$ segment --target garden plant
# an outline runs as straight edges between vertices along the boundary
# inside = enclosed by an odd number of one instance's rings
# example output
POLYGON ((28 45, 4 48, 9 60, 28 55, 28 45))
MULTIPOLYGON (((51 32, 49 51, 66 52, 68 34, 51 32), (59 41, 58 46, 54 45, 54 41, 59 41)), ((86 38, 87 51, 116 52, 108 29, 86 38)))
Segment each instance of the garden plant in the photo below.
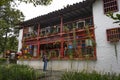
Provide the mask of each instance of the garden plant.
POLYGON ((80 72, 66 72, 62 75, 61 80, 120 80, 120 74, 112 73, 107 72, 105 73, 99 73, 95 71, 91 72, 88 72, 84 70, 80 72))
POLYGON ((0 65, 0 80, 37 80, 38 76, 38 72, 36 72, 36 70, 30 67, 25 65, 11 64, 2 64, 4 65, 0 65))

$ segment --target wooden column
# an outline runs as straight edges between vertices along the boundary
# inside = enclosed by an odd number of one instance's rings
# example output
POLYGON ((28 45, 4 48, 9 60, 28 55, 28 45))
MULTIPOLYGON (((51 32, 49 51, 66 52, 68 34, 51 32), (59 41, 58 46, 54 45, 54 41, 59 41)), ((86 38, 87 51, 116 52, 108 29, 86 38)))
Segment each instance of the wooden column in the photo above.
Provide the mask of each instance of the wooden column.
POLYGON ((64 46, 63 48, 64 39, 62 35, 63 29, 63 17, 62 16, 60 17, 61 21, 60 32, 61 39, 61 43, 60 56, 63 57, 64 55, 64 46))
MULTIPOLYGON (((95 43, 95 47, 93 48, 94 50, 94 54, 96 60, 97 58, 96 52, 97 54, 96 49, 96 45, 95 43)), ((93 29, 93 38, 95 42, 96 43, 95 33, 95 29, 93 29)))
POLYGON ((39 38, 40 34, 40 24, 38 24, 38 32, 37 36, 38 34, 37 39, 37 46, 38 44, 37 53, 37 57, 41 56, 40 55, 40 42, 39 38))
POLYGON ((62 37, 63 27, 63 18, 64 17, 60 16, 61 22, 60 29, 60 33, 62 37))

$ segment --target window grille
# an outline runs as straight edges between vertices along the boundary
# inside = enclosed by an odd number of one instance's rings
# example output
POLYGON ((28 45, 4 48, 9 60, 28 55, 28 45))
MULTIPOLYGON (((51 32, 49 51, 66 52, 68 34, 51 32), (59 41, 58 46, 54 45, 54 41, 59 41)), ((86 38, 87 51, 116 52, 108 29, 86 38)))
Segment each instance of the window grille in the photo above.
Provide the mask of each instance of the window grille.
POLYGON ((113 12, 114 12, 118 11, 118 7, 117 0, 103 0, 103 5, 104 3, 103 7, 104 5, 104 13, 113 12))
POLYGON ((118 28, 107 29, 106 33, 107 31, 107 41, 113 42, 118 41, 120 40, 120 27, 118 28))

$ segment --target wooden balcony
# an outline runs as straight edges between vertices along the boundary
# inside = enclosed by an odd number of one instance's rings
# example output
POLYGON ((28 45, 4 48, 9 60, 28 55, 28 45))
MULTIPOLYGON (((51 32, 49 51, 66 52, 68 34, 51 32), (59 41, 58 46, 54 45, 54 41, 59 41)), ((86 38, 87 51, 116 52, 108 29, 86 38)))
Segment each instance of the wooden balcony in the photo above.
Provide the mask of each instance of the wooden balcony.
MULTIPOLYGON (((64 55, 65 47, 70 43, 68 42, 72 42, 73 45, 75 41, 77 42, 76 47, 80 46, 83 47, 85 48, 84 49, 87 50, 87 47, 84 47, 85 46, 86 44, 86 39, 89 39, 90 38, 94 40, 95 42, 94 28, 93 23, 87 26, 87 29, 85 27, 85 24, 83 20, 82 19, 82 24, 80 19, 80 21, 78 20, 79 21, 74 21, 66 23, 65 23, 58 28, 60 28, 63 30, 58 30, 60 31, 54 33, 54 32, 49 31, 45 32, 44 29, 42 32, 42 30, 38 28, 38 30, 37 35, 33 36, 23 37, 25 38, 23 42, 24 42, 24 45, 37 45, 38 47, 38 53, 39 55, 44 54, 39 51, 42 51, 48 54, 49 55, 50 53, 48 52, 55 50, 60 50, 56 53, 58 54, 59 51, 59 58, 58 56, 54 57, 56 56, 51 56, 52 59, 68 59, 70 58, 66 55, 64 55), (73 24, 74 22, 78 23, 77 25, 73 27, 69 27, 71 23, 73 24), (66 31, 64 28, 66 25, 68 29, 66 31), (59 40, 59 44, 57 45, 56 45, 56 44, 59 40), (87 30, 89 31, 89 35, 87 31, 87 30), (40 34, 42 33, 43 35, 40 34), (57 46, 58 46, 59 47, 55 47, 57 46)), ((81 52, 83 52, 82 57, 78 56, 76 52, 74 50, 73 57, 74 59, 78 59, 83 60, 85 59, 84 55, 88 54, 87 53, 83 51, 81 52)), ((95 60, 96 58, 96 52, 94 47, 93 51, 94 49, 93 53, 90 53, 90 54, 94 55, 89 58, 95 60)), ((83 19, 87 21, 90 18, 87 18, 83 19)), ((82 50, 83 48, 79 48, 82 50)))

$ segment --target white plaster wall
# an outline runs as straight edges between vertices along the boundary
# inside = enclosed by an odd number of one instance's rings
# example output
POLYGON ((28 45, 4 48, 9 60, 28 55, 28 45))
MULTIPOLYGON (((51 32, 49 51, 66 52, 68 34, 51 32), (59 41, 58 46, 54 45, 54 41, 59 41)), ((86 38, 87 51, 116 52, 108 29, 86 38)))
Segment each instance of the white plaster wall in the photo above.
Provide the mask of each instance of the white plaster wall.
MULTIPOLYGON (((93 71, 94 70, 103 72, 105 70, 101 69, 101 71, 99 67, 99 70, 97 66, 96 68, 97 61, 87 61, 73 60, 74 61, 68 60, 52 60, 54 61, 49 61, 47 66, 47 70, 51 70, 64 71, 80 71, 84 70, 93 71)), ((23 64, 28 65, 36 69, 43 69, 43 64, 44 64, 42 60, 26 60, 22 61, 18 60, 17 63, 19 64, 23 64)), ((111 71, 112 71, 111 68, 106 70, 111 71)), ((99 63, 98 65, 100 66, 99 63)))
POLYGON ((40 60, 19 60, 18 59, 17 64, 21 64, 28 65, 36 69, 42 69, 43 67, 43 62, 40 60))
POLYGON ((20 50, 22 47, 22 41, 23 33, 23 29, 20 29, 19 31, 18 44, 18 52, 20 52, 20 50))
MULTIPOLYGON (((120 74, 120 42, 117 43, 118 57, 118 62, 116 59, 115 54, 114 45, 108 42, 106 36, 106 29, 118 27, 120 27, 118 24, 113 24, 114 21, 110 18, 105 15, 103 9, 103 3, 102 1, 104 0, 97 0, 93 5, 93 12, 94 20, 95 30, 95 34, 97 45, 97 60, 95 64, 96 68, 97 69, 99 70, 110 71, 110 70, 114 72, 119 72, 120 74)), ((120 10, 120 5, 120 0, 118 0, 119 9, 120 10)), ((120 11, 119 11, 119 12, 116 13, 120 13, 120 12, 120 11)))
MULTIPOLYGON (((76 61, 66 60, 50 60, 47 65, 47 70, 51 70, 64 71, 72 71, 70 70, 74 71, 78 71, 85 70, 91 71, 95 70, 95 66, 93 66, 93 65, 95 61, 88 61, 90 62, 75 60, 76 61)), ((43 69, 43 64, 45 63, 41 60, 19 60, 18 59, 17 64, 23 64, 28 65, 36 69, 43 69)))
MULTIPOLYGON (((47 66, 47 70, 51 70, 64 71, 77 71, 88 70, 89 72, 95 70, 99 72, 113 72, 120 73, 119 67, 119 63, 118 65, 117 62, 113 59, 109 61, 105 59, 101 58, 103 59, 99 59, 96 61, 84 61, 76 60, 71 62, 70 60, 59 60, 49 61, 47 66)), ((36 69, 43 69, 43 61, 41 60, 29 60, 31 61, 27 60, 21 61, 20 60, 16 62, 19 64, 25 64, 30 66, 36 69)))

